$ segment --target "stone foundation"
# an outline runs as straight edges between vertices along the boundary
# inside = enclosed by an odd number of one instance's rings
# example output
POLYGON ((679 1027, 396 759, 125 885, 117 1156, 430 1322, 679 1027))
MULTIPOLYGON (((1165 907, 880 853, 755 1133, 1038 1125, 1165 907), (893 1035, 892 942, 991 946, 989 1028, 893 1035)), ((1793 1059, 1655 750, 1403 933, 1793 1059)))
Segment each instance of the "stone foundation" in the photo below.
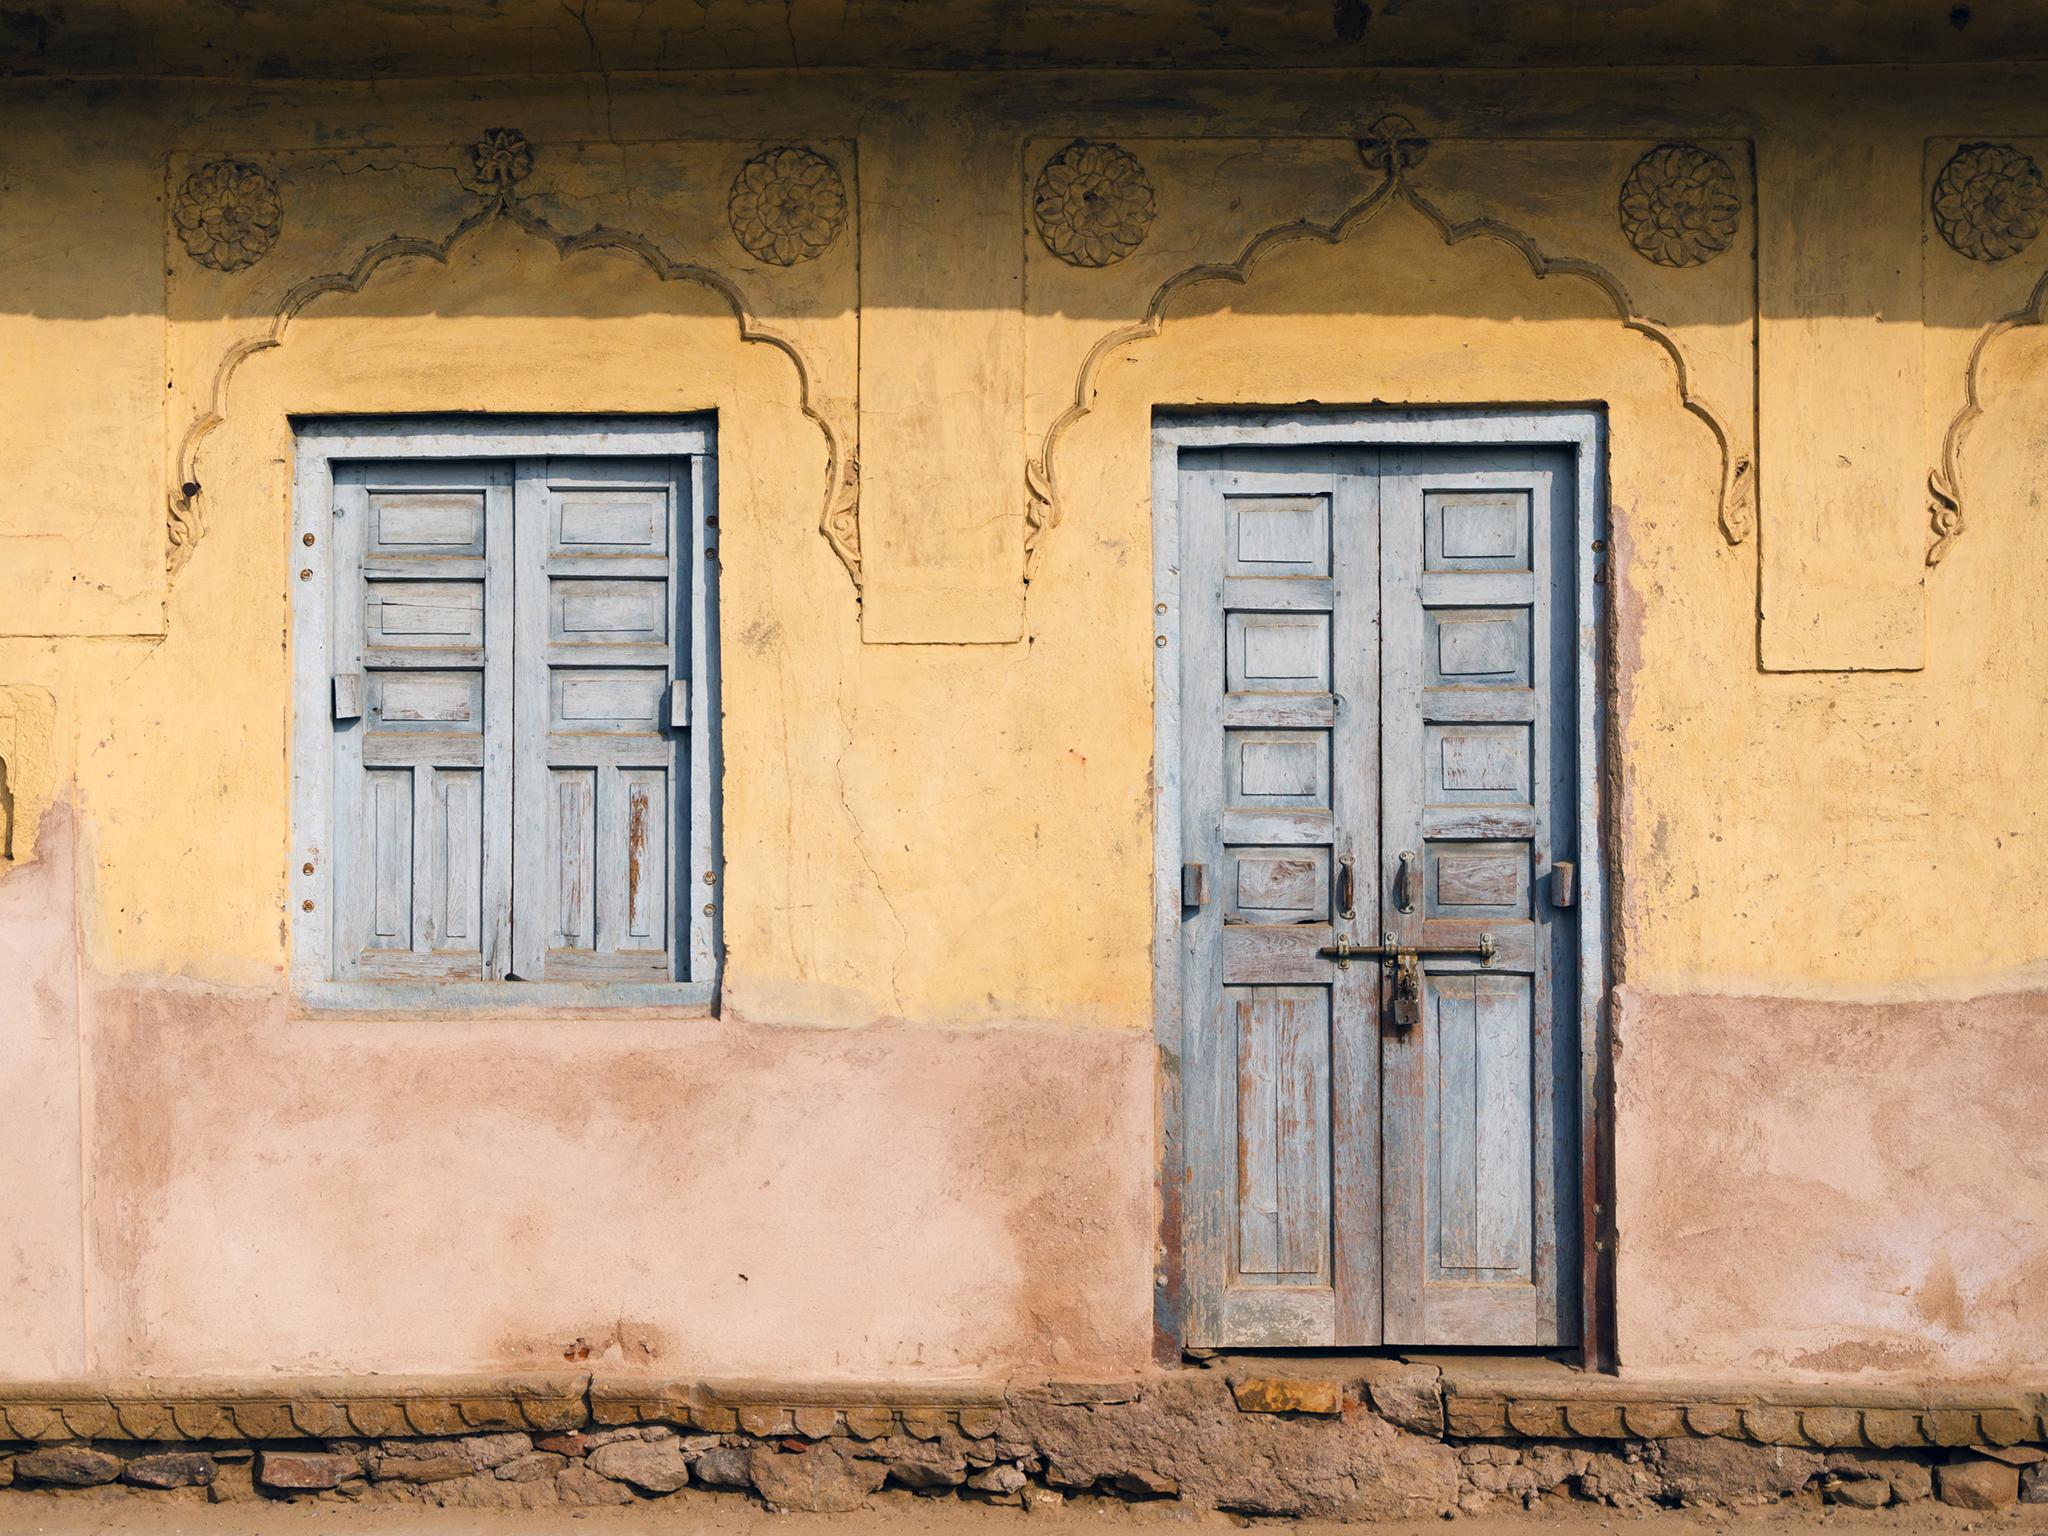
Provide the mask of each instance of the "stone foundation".
POLYGON ((88 1491, 141 1498, 278 1499, 523 1508, 633 1503, 698 1490, 814 1513, 850 1510, 885 1490, 1043 1508, 1075 1497, 1165 1501, 1244 1514, 1376 1519, 1597 1503, 1617 1508, 1752 1506, 1794 1500, 1874 1508, 1930 1499, 1977 1511, 2048 1500, 2048 1431, 2042 1394, 1625 1383, 1522 1361, 1475 1367, 1387 1359, 1279 1370, 1269 1361, 1217 1360, 1202 1368, 1124 1382, 918 1388, 720 1384, 590 1376, 454 1382, 358 1380, 245 1387, 0 1388, 0 1481, 11 1493, 88 1491))

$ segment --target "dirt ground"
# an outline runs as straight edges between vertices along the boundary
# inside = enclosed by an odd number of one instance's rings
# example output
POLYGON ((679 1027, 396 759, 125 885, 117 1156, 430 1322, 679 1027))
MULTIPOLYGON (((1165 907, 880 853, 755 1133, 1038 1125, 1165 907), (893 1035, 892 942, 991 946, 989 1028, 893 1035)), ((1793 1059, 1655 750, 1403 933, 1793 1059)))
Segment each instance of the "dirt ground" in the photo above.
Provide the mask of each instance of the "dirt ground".
POLYGON ((793 1536, 1117 1536, 1165 1536, 1192 1528, 1217 1531, 1269 1527, 1315 1536, 1422 1536, 1452 1528, 1466 1536, 1592 1536, 1611 1531, 1647 1536, 1794 1536, 1823 1529, 1845 1536, 1923 1531, 2048 1536, 2048 1505, 2028 1505, 2000 1514, 1971 1513, 1928 1504, 1872 1512, 1799 1504, 1718 1516, 1704 1511, 1663 1511, 1634 1515, 1594 1506, 1531 1514, 1441 1519, 1417 1523, 1340 1525, 1189 1513, 1169 1504, 1135 1505, 1086 1499, 1051 1514, 906 1497, 879 1499, 874 1506, 851 1515, 777 1515, 736 1499, 678 1497, 632 1507, 519 1513, 346 1507, 329 1503, 143 1506, 139 1502, 15 1495, 0 1501, 0 1536, 67 1536, 88 1532, 112 1536, 446 1536, 793 1536))

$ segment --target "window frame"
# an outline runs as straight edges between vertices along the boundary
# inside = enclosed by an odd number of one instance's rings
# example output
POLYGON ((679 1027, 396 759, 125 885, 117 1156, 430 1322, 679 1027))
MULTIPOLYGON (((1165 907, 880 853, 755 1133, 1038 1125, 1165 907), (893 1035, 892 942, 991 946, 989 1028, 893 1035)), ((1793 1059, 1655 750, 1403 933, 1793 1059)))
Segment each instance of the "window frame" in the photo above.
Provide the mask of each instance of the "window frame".
POLYGON ((722 966, 721 757, 717 627, 716 422, 707 416, 399 416, 293 418, 294 472, 285 582, 289 596, 292 829, 288 892, 290 989, 299 1008, 322 1012, 417 1014, 648 1009, 705 1015, 716 1011, 722 966), (672 901, 676 951, 687 959, 690 980, 656 981, 335 979, 333 959, 339 905, 336 884, 332 685, 336 591, 348 574, 334 569, 335 465, 353 461, 450 461, 659 457, 687 461, 689 563, 676 574, 687 585, 690 724, 687 741, 688 861, 672 901))

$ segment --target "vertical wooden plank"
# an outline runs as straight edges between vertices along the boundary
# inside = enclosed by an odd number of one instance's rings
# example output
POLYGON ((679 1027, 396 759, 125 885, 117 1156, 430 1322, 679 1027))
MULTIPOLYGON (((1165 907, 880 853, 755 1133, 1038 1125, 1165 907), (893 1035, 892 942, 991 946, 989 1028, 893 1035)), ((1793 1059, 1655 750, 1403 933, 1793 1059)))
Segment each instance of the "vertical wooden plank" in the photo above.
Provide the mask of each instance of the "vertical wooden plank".
MULTIPOLYGON (((1185 1339, 1190 1345, 1222 1345, 1225 1278, 1232 1264, 1232 1200, 1236 1073, 1228 1051, 1220 961, 1222 902, 1213 900, 1180 921, 1184 1056, 1183 1093, 1187 1178, 1182 1205, 1186 1287, 1185 1339)), ((1181 670, 1179 685, 1182 731, 1178 745, 1182 783, 1182 857, 1221 869, 1222 747, 1221 705, 1224 686, 1223 503, 1214 472, 1181 474, 1181 670)))
POLYGON ((1302 1279, 1327 1282, 1330 1275, 1330 1199, 1332 1136, 1329 1060, 1331 1041, 1328 988, 1276 990, 1275 1115, 1276 1136, 1275 1187, 1277 1194, 1275 1241, 1277 1272, 1302 1279))
POLYGON ((372 803, 367 829, 371 922, 366 948, 391 950, 413 947, 414 848, 414 770, 407 768, 377 770, 369 775, 372 803))
MULTIPOLYGON (((1349 448, 1325 459, 1333 468, 1331 535, 1333 682, 1340 702, 1331 736, 1331 806, 1335 829, 1334 860, 1352 860, 1353 916, 1336 915, 1335 931, 1358 943, 1376 943, 1383 925, 1380 880, 1380 618, 1381 504, 1378 452, 1349 448)), ((1374 1345, 1383 1339, 1382 1169, 1379 966, 1359 963, 1331 974, 1330 1122, 1331 1258, 1336 1295, 1336 1343, 1347 1346, 1374 1345)))
POLYGON ((1238 1046, 1237 1103, 1237 1272, 1250 1276, 1268 1276, 1285 1272, 1280 1257, 1281 1200, 1280 1039, 1285 1002, 1270 989, 1225 987, 1226 1002, 1234 1018, 1238 1046))
POLYGON ((425 762, 412 769, 410 835, 412 868, 410 946, 416 954, 427 955, 440 948, 440 915, 444 905, 444 872, 445 824, 442 814, 442 791, 434 765, 425 762))
POLYGON ((549 710, 547 652, 547 553, 552 506, 546 483, 546 460, 525 457, 514 468, 513 509, 511 798, 512 802, 512 936, 508 975, 518 979, 542 980, 552 936, 568 931, 562 915, 570 911, 567 867, 560 855, 565 818, 562 787, 553 777, 548 758, 549 710))
POLYGON ((716 981, 726 876, 720 861, 720 712, 717 706, 719 659, 717 593, 717 462, 715 452, 706 452, 676 463, 678 539, 687 537, 688 561, 678 565, 677 589, 685 610, 676 634, 687 637, 692 726, 677 748, 683 755, 676 782, 685 792, 678 802, 678 826, 688 834, 674 838, 679 848, 688 850, 675 883, 674 908, 687 919, 687 953, 681 975, 693 980, 716 981))
POLYGON ((1478 1081, 1479 1077, 1476 981, 1469 973, 1438 974, 1430 979, 1429 1028, 1422 1043, 1433 1065, 1430 1108, 1424 1122, 1435 1166, 1427 1191, 1433 1198, 1430 1225, 1435 1239, 1428 1271, 1465 1271, 1478 1267, 1477 1200, 1478 1081))
POLYGON ((1472 1261, 1476 1268, 1527 1274, 1531 1255, 1533 1188, 1536 1170, 1532 1166, 1532 1129, 1539 1125, 1532 1094, 1532 1032, 1528 1026, 1530 1008, 1521 977, 1472 973, 1475 1077, 1474 1234, 1472 1261))
POLYGON ((515 771, 516 687, 518 652, 516 592, 517 550, 514 468, 511 464, 492 465, 486 488, 484 627, 484 737, 477 826, 479 841, 477 864, 479 919, 478 943, 484 977, 503 980, 511 975, 513 956, 515 829, 517 814, 515 771))
POLYGON ((442 772, 436 776, 440 797, 440 841, 442 863, 441 944, 448 949, 482 950, 481 902, 481 869, 485 851, 483 843, 483 802, 479 774, 466 770, 442 772))
MULTIPOLYGON (((1426 781, 1421 687, 1426 633, 1420 596, 1424 523, 1421 489, 1406 453, 1388 450, 1381 455, 1380 648, 1380 708, 1381 864, 1375 875, 1383 906, 1383 926, 1399 944, 1415 945, 1422 939, 1422 902, 1403 914, 1394 887, 1401 851, 1422 854, 1422 789, 1426 781)), ((1390 1030, 1382 1035, 1383 1191, 1383 1318, 1385 1342, 1399 1344, 1426 1343, 1423 1296, 1427 1238, 1424 1200, 1428 1182, 1429 1092, 1424 1041, 1390 1030)))

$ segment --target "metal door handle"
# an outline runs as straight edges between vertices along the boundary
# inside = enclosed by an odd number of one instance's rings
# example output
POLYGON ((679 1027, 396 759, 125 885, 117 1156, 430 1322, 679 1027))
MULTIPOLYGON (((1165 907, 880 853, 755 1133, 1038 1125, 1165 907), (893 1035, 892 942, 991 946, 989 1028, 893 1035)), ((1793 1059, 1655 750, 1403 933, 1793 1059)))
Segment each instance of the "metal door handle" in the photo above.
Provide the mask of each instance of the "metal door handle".
POLYGON ((1355 882, 1354 859, 1349 855, 1340 857, 1337 890, 1337 901, 1340 919, 1351 920, 1355 915, 1355 882))
POLYGON ((1415 885, 1417 855, 1412 850, 1404 850, 1398 855, 1399 865, 1396 880, 1396 896, 1398 910, 1405 914, 1414 912, 1416 903, 1415 885))

